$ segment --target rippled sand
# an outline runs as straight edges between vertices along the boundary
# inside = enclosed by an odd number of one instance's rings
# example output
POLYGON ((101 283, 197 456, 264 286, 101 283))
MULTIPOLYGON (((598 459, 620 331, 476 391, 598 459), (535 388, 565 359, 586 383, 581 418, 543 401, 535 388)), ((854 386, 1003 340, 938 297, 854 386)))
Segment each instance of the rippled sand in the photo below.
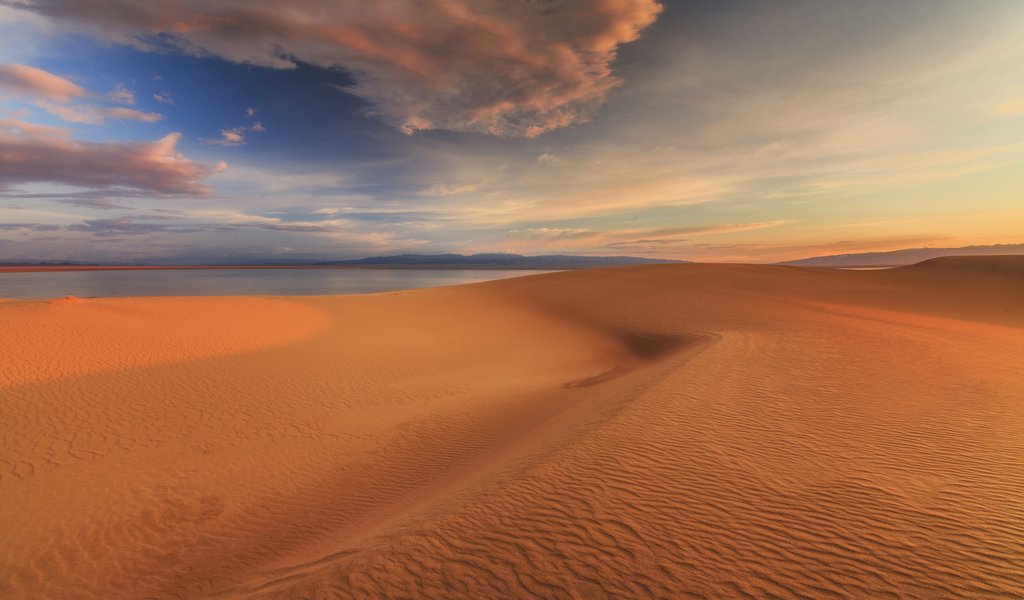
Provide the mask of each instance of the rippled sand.
POLYGON ((0 303, 0 596, 7 598, 649 598, 1024 598, 1024 261, 1019 257, 942 259, 891 271, 843 271, 743 265, 673 265, 567 272, 459 287, 350 297, 97 299, 0 303))

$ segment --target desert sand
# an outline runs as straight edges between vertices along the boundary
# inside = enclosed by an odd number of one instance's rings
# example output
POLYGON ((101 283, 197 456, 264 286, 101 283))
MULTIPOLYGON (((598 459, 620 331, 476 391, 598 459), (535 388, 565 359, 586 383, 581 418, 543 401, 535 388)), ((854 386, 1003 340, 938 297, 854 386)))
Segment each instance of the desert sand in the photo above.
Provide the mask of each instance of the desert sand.
POLYGON ((744 265, 662 265, 554 273, 464 286, 362 296, 90 299, 0 303, 0 596, 7 598, 1024 598, 1024 257, 942 259, 883 272, 744 265))

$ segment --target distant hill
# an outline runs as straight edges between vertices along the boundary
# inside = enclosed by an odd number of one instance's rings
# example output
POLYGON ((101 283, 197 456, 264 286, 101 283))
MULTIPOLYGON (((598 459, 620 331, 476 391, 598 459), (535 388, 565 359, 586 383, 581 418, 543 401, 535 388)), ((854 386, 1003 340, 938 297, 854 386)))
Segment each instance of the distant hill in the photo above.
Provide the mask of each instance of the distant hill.
POLYGON ((348 260, 333 260, 292 258, 284 260, 268 258, 227 259, 192 263, 163 261, 147 263, 86 263, 70 261, 0 261, 0 270, 20 270, 29 269, 52 270, 123 270, 237 268, 241 269, 264 268, 346 268, 469 269, 503 269, 558 270, 633 265, 682 263, 687 261, 621 256, 609 256, 542 255, 532 256, 502 253, 468 255, 454 254, 440 254, 430 255, 408 254, 348 260))
POLYGON ((948 256, 1009 255, 1024 255, 1024 244, 996 244, 998 245, 971 246, 956 248, 919 248, 882 252, 857 253, 815 257, 783 262, 777 264, 792 266, 827 267, 884 267, 908 265, 936 258, 948 256))
POLYGON ((683 261, 622 256, 595 256, 549 255, 528 256, 516 254, 500 253, 487 253, 470 255, 452 254, 440 254, 430 255, 408 254, 374 257, 352 260, 323 262, 318 264, 334 266, 351 266, 411 268, 485 268, 508 269, 570 269, 648 264, 662 264, 679 263, 683 261))

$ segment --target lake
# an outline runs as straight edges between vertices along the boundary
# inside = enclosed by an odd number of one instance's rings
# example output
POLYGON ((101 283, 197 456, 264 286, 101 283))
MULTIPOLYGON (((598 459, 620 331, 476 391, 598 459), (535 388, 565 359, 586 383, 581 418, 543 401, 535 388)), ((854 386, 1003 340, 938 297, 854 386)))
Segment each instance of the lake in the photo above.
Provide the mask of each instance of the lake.
POLYGON ((35 299, 58 298, 71 295, 79 297, 252 295, 313 295, 358 294, 461 284, 523 276, 552 271, 518 270, 402 269, 190 269, 186 270, 122 270, 26 272, 0 273, 0 299, 35 299))

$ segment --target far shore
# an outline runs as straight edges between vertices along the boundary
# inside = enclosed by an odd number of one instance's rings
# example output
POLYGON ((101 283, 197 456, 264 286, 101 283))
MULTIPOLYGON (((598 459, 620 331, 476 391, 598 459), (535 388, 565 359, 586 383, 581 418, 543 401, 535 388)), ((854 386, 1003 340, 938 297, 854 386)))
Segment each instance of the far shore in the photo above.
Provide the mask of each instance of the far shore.
POLYGON ((122 271, 145 270, 245 270, 298 269, 302 270, 319 269, 341 270, 368 269, 379 270, 383 269, 394 270, 400 269, 407 270, 505 270, 550 271, 569 270, 571 267, 555 268, 543 268, 535 266, 495 265, 480 264, 466 265, 436 264, 414 264, 330 265, 304 264, 300 265, 6 265, 0 266, 0 273, 54 272, 67 271, 122 271))

